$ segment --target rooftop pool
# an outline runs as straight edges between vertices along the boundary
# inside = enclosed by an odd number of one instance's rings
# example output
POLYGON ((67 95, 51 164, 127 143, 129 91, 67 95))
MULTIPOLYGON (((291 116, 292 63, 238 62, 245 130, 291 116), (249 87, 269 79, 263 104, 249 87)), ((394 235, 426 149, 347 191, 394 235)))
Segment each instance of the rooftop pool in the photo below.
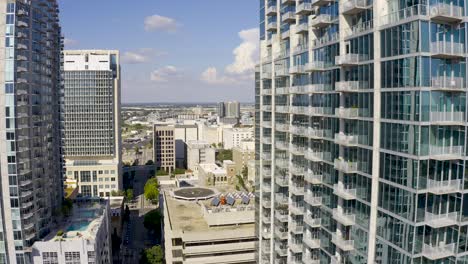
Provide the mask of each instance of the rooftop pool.
POLYGON ((68 227, 66 231, 68 232, 79 231, 85 231, 88 227, 90 223, 89 221, 78 221, 76 222, 72 222, 72 224, 68 227))

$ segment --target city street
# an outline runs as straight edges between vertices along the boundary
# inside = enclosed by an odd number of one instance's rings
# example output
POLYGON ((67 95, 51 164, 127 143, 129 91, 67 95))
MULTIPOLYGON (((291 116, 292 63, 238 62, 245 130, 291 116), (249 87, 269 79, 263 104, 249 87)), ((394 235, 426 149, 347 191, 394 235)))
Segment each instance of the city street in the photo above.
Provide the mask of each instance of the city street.
POLYGON ((135 198, 133 203, 129 204, 130 210, 130 219, 129 223, 125 223, 124 228, 122 242, 122 251, 123 263, 131 264, 138 263, 141 251, 147 247, 151 246, 150 241, 149 233, 146 229, 143 224, 145 214, 150 211, 157 208, 144 198, 144 187, 149 175, 149 170, 145 169, 141 169, 136 171, 135 179, 133 185, 135 198), (126 244, 126 238, 128 238, 128 244, 126 244))

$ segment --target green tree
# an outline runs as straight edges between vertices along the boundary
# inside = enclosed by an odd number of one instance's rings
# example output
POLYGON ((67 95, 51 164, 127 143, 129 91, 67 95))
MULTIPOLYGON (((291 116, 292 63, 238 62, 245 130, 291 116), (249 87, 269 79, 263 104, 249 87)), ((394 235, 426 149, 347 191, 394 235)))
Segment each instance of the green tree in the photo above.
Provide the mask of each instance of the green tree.
POLYGON ((144 226, 149 230, 157 232, 155 233, 160 233, 161 223, 161 218, 162 218, 161 214, 158 209, 156 209, 147 213, 144 217, 144 226))
POLYGON ((146 183, 144 187, 144 194, 145 198, 153 202, 158 199, 159 193, 159 188, 158 190, 159 185, 157 179, 155 178, 150 178, 146 183))
POLYGON ((154 164, 153 160, 148 160, 145 165, 154 165, 154 164))
POLYGON ((164 170, 159 170, 156 172, 156 176, 166 176, 170 174, 164 170))
POLYGON ((220 161, 221 162, 225 160, 232 160, 232 150, 225 150, 223 149, 218 152, 216 156, 216 160, 220 161))
POLYGON ((163 252, 161 246, 157 245, 150 248, 146 249, 142 252, 142 255, 140 260, 140 264, 163 264, 164 262, 164 257, 163 252))
POLYGON ((182 168, 176 168, 173 173, 174 175, 185 174, 185 172, 186 170, 182 168))
POLYGON ((69 216, 71 213, 73 206, 73 202, 72 200, 67 198, 63 200, 62 205, 61 212, 63 216, 69 216))
POLYGON ((134 193, 133 189, 127 189, 125 192, 125 194, 127 201, 130 201, 134 199, 134 193))

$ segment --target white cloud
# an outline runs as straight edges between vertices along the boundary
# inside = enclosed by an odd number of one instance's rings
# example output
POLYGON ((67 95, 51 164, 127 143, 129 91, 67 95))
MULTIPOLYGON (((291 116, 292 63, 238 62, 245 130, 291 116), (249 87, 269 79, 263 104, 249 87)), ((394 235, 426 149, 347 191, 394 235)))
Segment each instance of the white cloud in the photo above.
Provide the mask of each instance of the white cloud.
POLYGON ((124 63, 131 64, 135 64, 144 63, 150 61, 153 57, 158 56, 160 56, 166 53, 161 52, 158 52, 153 49, 149 48, 143 48, 138 50, 132 51, 128 51, 123 54, 122 58, 122 62, 124 63))
POLYGON ((208 67, 201 75, 200 79, 205 82, 211 84, 223 84, 234 83, 237 81, 227 76, 219 76, 216 68, 214 67, 208 67))
POLYGON ((179 26, 179 25, 175 19, 163 16, 157 15, 153 15, 145 18, 144 23, 144 27, 146 31, 158 31, 175 32, 179 26))
POLYGON ((173 66, 169 65, 155 70, 152 72, 151 73, 150 77, 151 81, 158 82, 166 82, 171 78, 179 76, 180 70, 173 66))
POLYGON ((234 62, 226 67, 226 72, 233 74, 242 74, 247 73, 253 71, 258 60, 259 46, 259 28, 253 28, 251 29, 243 30, 238 33, 240 38, 242 39, 242 43, 234 49, 233 53, 234 55, 234 62))
POLYGON ((67 46, 73 46, 78 44, 78 41, 73 39, 65 38, 63 41, 64 45, 67 46))

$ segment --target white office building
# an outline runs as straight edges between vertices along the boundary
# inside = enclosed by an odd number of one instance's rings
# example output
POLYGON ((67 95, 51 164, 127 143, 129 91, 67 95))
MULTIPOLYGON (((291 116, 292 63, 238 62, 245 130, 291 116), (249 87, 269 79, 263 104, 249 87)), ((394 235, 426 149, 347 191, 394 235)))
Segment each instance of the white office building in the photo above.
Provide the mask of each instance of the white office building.
POLYGON ((235 147, 240 147, 241 143, 243 140, 252 139, 254 136, 254 131, 253 127, 243 127, 241 128, 230 128, 224 129, 223 134, 223 143, 224 149, 231 149, 235 147))

